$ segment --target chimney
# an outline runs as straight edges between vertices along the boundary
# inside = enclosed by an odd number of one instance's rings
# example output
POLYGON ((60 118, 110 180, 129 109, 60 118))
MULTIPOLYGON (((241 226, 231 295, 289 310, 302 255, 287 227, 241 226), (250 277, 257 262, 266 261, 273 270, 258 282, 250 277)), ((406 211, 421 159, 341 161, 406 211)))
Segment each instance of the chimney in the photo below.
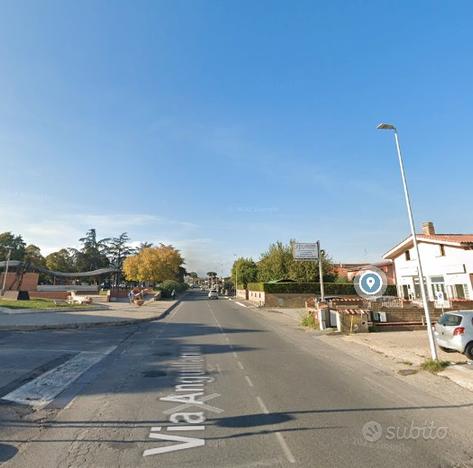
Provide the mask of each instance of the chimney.
POLYGON ((422 225, 422 229, 423 235, 430 236, 435 235, 435 230, 433 222, 424 222, 422 225))

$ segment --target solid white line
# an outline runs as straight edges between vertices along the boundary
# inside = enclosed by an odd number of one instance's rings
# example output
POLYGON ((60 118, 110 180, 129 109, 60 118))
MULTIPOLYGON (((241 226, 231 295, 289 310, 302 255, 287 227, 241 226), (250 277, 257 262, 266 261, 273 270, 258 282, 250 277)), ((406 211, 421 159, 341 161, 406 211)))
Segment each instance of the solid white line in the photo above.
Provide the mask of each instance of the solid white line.
POLYGON ((276 432, 275 434, 278 441, 287 459, 290 463, 295 463, 296 461, 292 453, 282 435, 280 432, 276 432))
POLYGON ((247 308, 247 306, 245 304, 235 301, 235 303, 243 307, 247 308))
POLYGON ((41 375, 6 395, 2 399, 41 408, 47 405, 68 386, 86 371, 99 362, 107 355, 116 349, 117 346, 113 346, 102 352, 82 352, 71 359, 41 375))
POLYGON ((249 376, 245 375, 245 379, 247 380, 248 384, 250 387, 254 387, 254 385, 249 376))
POLYGON ((241 370, 242 369, 243 371, 244 367, 243 364, 239 361, 237 361, 237 363, 241 370))
POLYGON ((263 401, 259 396, 256 396, 256 400, 257 400, 262 410, 265 414, 269 414, 269 411, 263 401))

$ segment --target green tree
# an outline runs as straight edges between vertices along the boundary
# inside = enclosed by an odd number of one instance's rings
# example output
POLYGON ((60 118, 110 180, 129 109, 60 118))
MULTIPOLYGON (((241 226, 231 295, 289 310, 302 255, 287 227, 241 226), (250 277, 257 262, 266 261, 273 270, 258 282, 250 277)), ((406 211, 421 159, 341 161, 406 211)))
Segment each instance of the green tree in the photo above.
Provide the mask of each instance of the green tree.
POLYGON ((109 258, 110 264, 117 268, 121 269, 123 264, 124 259, 130 255, 134 254, 136 251, 135 249, 128 245, 130 239, 127 232, 120 234, 120 236, 110 239, 106 248, 106 251, 109 258))
POLYGON ((26 245, 21 235, 15 235, 11 232, 4 232, 0 234, 0 261, 6 260, 8 254, 8 250, 11 249, 11 253, 10 260, 23 260, 24 258, 26 245))
POLYGON ((139 247, 138 248, 138 252, 142 252, 144 249, 148 248, 153 247, 153 243, 152 242, 148 242, 144 241, 146 242, 141 242, 139 247))
POLYGON ((235 286, 237 279, 238 281, 238 285, 242 285, 245 289, 248 283, 256 281, 258 277, 258 268, 255 262, 250 258, 246 258, 240 257, 233 263, 231 275, 232 282, 235 286))
POLYGON ((77 271, 81 272, 86 271, 91 271, 109 266, 109 261, 106 254, 108 246, 109 238, 106 238, 98 240, 95 229, 91 229, 86 233, 85 237, 78 239, 82 243, 82 247, 80 250, 72 249, 74 253, 74 260, 77 271))
POLYGON ((291 264, 293 263, 292 251, 290 245, 284 245, 282 242, 278 241, 270 245, 267 251, 262 254, 257 266, 258 266, 258 280, 264 282, 288 278, 291 264))
POLYGON ((77 270, 75 270, 74 259, 73 255, 69 250, 64 248, 58 251, 52 253, 46 256, 45 260, 46 266, 49 270, 55 271, 66 272, 73 272, 77 270))
MULTIPOLYGON (((269 246, 268 252, 263 253, 260 260, 257 265, 258 267, 258 281, 269 281, 283 279, 290 279, 299 282, 319 282, 319 272, 318 263, 313 261, 297 261, 293 259, 292 247, 293 241, 286 245, 279 241, 269 246)), ((333 270, 332 262, 326 252, 322 251, 322 265, 324 281, 333 281, 335 277, 333 270)))
POLYGON ((35 245, 31 244, 25 247, 24 261, 40 267, 45 267, 46 265, 45 259, 41 253, 41 252, 40 248, 35 245))

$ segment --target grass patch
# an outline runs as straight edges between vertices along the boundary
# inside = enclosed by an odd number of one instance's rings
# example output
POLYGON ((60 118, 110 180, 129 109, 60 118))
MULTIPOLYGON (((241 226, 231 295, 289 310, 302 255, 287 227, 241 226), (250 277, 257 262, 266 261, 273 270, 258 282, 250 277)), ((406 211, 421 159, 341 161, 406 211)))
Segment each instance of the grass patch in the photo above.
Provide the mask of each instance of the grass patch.
POLYGON ((315 329, 316 328, 318 328, 313 315, 308 313, 303 317, 302 318, 300 323, 302 326, 315 329))
POLYGON ((428 359, 427 359, 421 364, 421 368, 424 370, 432 373, 435 374, 443 370, 450 365, 449 361, 434 360, 430 358, 428 359))
POLYGON ((53 300, 41 298, 36 298, 38 299, 22 300, 0 299, 0 307, 10 308, 11 309, 52 309, 71 308, 84 307, 79 304, 71 304, 63 303, 55 304, 53 300))

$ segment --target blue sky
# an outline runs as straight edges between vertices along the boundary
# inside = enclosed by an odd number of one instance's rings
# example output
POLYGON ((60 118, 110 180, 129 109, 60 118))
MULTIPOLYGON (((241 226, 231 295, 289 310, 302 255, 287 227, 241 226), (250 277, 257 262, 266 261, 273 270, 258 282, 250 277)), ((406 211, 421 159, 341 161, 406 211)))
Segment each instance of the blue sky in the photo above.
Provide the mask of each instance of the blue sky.
POLYGON ((471 203, 473 84, 473 4, 469 1, 220 1, 3 1, 0 23, 0 231, 12 230, 48 252, 65 245, 72 245, 91 226, 103 237, 127 231, 134 241, 171 242, 183 250, 189 269, 227 271, 234 254, 257 257, 274 240, 320 241, 336 261, 374 261, 409 232, 392 134, 375 130, 380 120, 395 123, 400 131, 417 222, 433 220, 439 232, 473 232, 471 203))

